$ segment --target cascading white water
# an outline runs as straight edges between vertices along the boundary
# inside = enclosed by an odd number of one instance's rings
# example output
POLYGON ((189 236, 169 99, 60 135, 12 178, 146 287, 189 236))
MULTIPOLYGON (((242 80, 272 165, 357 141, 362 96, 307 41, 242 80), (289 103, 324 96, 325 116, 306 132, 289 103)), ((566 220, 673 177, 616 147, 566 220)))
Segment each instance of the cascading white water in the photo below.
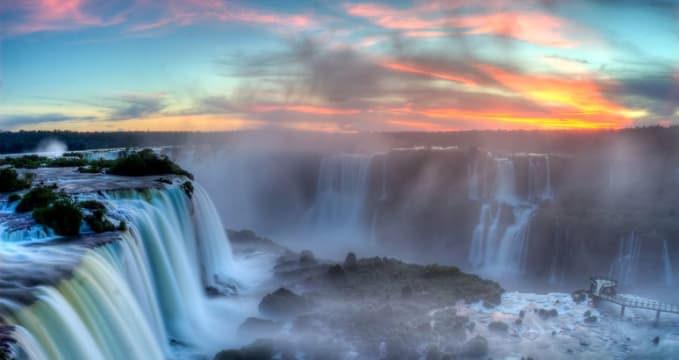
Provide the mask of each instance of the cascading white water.
POLYGON ((664 284, 667 286, 673 286, 674 282, 673 277, 673 268, 669 249, 668 245, 668 241, 665 239, 663 242, 663 252, 662 257, 664 269, 664 284))
POLYGON ((70 279, 63 280, 55 287, 40 286, 34 290, 38 300, 28 307, 17 307, 15 312, 4 321, 17 325, 21 331, 24 344, 20 344, 23 352, 37 354, 36 358, 59 359, 121 359, 126 358, 163 359, 164 356, 159 338, 153 334, 144 315, 126 283, 120 275, 105 258, 96 251, 91 251, 82 257, 80 266, 76 268, 70 279))
POLYGON ((641 239, 637 236, 635 232, 631 232, 628 236, 624 237, 620 240, 618 255, 612 264, 609 271, 609 277, 617 280, 622 284, 631 284, 636 280, 636 276, 638 272, 641 252, 641 239))
POLYGON ((553 200, 553 194, 551 176, 551 171, 550 156, 546 154, 545 155, 537 154, 530 154, 528 157, 528 201, 534 202, 542 200, 553 200))
MULTIPOLYGON (((478 222, 474 229, 468 257, 469 263, 474 267, 485 272, 512 274, 520 273, 524 267, 525 250, 530 220, 536 208, 535 204, 521 200, 516 191, 516 174, 513 160, 508 158, 492 158, 495 165, 494 190, 491 197, 482 203, 478 222), (506 219, 512 219, 508 223, 506 219)), ((481 199, 480 192, 480 184, 484 175, 479 172, 480 164, 470 164, 469 195, 470 199, 481 199)))
MULTIPOLYGON (((231 306, 207 297, 206 286, 227 293, 236 288, 230 247, 213 204, 199 185, 195 183, 192 201, 180 186, 172 185, 160 190, 118 191, 92 196, 104 203, 112 217, 126 222, 129 228, 117 239, 95 247, 82 255, 71 255, 81 262, 75 266, 71 276, 60 281, 55 287, 39 286, 32 291, 37 300, 29 306, 15 302, 0 299, 0 308, 11 309, 10 314, 1 315, 6 323, 16 324, 16 340, 28 359, 161 359, 175 356, 170 342, 208 354, 216 349, 216 344, 228 342, 224 335, 233 330, 228 322, 231 306), (219 325, 212 319, 215 315, 220 319, 219 325)), ((50 259, 49 253, 42 258, 50 259)))
POLYGON ((325 157, 321 162, 317 188, 316 202, 314 210, 315 223, 318 230, 324 234, 333 233, 344 236, 363 237, 367 235, 366 212, 366 203, 370 174, 371 156, 350 154, 342 154, 325 157))

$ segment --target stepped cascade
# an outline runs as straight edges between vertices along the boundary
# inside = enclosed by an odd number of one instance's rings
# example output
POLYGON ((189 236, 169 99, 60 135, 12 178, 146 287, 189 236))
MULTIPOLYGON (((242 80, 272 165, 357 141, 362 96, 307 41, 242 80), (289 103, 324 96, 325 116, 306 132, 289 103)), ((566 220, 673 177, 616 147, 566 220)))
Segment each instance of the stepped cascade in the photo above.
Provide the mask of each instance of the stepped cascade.
MULTIPOLYGON (((108 190, 106 181, 90 180, 97 186, 103 186, 95 192, 72 193, 79 201, 96 200, 105 206, 110 221, 127 223, 127 230, 95 234, 83 225, 83 233, 77 238, 62 242, 60 237, 38 231, 38 227, 29 219, 6 208, 0 216, 0 259, 3 269, 0 279, 0 322, 11 326, 19 358, 36 359, 106 359, 119 358, 162 359, 175 357, 178 351, 211 352, 221 338, 208 311, 216 308, 228 316, 228 307, 214 302, 207 295, 206 288, 224 295, 238 291, 239 286, 229 244, 213 204, 203 188, 194 182, 192 195, 179 186, 179 177, 166 186, 145 178, 143 188, 139 188, 139 180, 126 184, 124 179, 108 190)), ((58 179, 68 192, 77 180, 58 179)))

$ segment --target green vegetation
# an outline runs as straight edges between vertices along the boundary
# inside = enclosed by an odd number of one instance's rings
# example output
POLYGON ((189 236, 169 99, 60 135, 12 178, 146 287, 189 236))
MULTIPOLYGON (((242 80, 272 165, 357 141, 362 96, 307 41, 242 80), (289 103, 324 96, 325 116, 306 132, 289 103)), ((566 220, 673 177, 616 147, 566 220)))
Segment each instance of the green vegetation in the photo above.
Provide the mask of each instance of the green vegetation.
POLYGON ((39 186, 32 189, 27 193, 26 193, 17 206, 16 211, 19 212, 28 212, 38 208, 42 208, 48 206, 49 204, 57 199, 58 195, 52 188, 44 186, 39 186))
POLYGON ((80 206, 85 209, 92 210, 92 211, 97 210, 104 210, 106 209, 104 205, 100 202, 95 200, 88 200, 80 202, 80 206))
POLYGON ((40 224, 52 228, 57 235, 68 236, 75 236, 79 235, 81 223, 83 219, 83 215, 77 203, 67 197, 62 196, 46 207, 36 208, 33 212, 33 218, 40 224))
MULTIPOLYGON (((6 165, 16 168, 26 168, 33 169, 41 167, 77 167, 80 173, 99 173, 106 172, 117 175, 132 176, 160 175, 171 174, 186 176, 193 180, 193 175, 182 168, 165 156, 156 154, 152 149, 144 149, 140 151, 130 151, 122 152, 118 159, 112 160, 99 159, 95 160, 87 160, 81 153, 67 153, 67 157, 49 158, 36 155, 27 155, 15 157, 0 158, 0 166, 6 165)), ((0 175, 0 192, 10 192, 29 187, 17 179, 15 170, 5 168, 0 175), (11 189, 5 191, 2 189, 11 189)), ((188 186, 184 188, 189 195, 192 191, 188 186)))
POLYGON ((18 168, 24 168, 33 169, 41 167, 74 167, 86 165, 88 161, 79 157, 63 157, 51 158, 35 155, 22 155, 24 156, 11 157, 0 159, 0 165, 9 165, 18 168))
POLYGON ((194 187, 191 181, 186 181, 181 185, 182 187, 182 188, 189 198, 193 198, 192 197, 194 191, 194 187))
POLYGON ((91 215, 84 216, 85 221, 92 230, 97 233, 112 231, 116 230, 116 228, 109 220, 105 218, 106 209, 96 208, 98 209, 93 210, 91 215))
POLYGON ((180 167, 175 163, 165 156, 159 156, 150 149, 145 149, 137 152, 133 151, 124 153, 117 159, 113 161, 109 169, 108 173, 112 174, 130 176, 139 176, 154 175, 173 174, 186 176, 193 180, 193 175, 180 167))
POLYGON ((10 168, 4 168, 0 170, 0 193, 5 193, 12 192, 24 189, 30 187, 33 180, 33 174, 26 174, 20 179, 17 173, 14 169, 10 168))

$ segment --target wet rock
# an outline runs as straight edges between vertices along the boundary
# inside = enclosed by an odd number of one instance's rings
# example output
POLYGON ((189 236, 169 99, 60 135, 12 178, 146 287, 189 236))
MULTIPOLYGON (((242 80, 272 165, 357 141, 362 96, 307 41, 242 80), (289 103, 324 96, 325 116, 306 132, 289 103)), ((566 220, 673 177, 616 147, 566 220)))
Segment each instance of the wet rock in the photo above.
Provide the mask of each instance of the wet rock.
POLYGON ((356 255, 352 252, 349 252, 346 256, 344 261, 343 266, 346 271, 355 271, 358 267, 357 259, 356 255))
POLYGON ((485 356, 488 352, 489 348, 487 339, 481 336, 476 336, 465 343, 461 346, 459 351, 459 355, 463 357, 481 357, 485 356))
POLYGON ((211 286, 207 286, 205 290, 206 290, 206 294, 210 297, 222 296, 220 295, 222 295, 220 291, 215 287, 211 286))
POLYGON ((238 329, 238 332, 243 335, 254 336, 268 336, 277 333, 281 329, 282 325, 274 321, 250 317, 243 322, 238 329))
POLYGON ((260 339, 249 345, 244 347, 239 350, 232 349, 219 352, 214 358, 214 360, 269 360, 273 358, 274 354, 274 348, 272 340, 260 339))
POLYGON ((318 262, 313 253, 309 250, 305 250, 300 253, 299 261, 300 265, 308 266, 312 266, 317 264, 318 262))
POLYGON ((336 264, 329 267, 326 273, 326 276, 329 280, 334 281, 341 281, 346 280, 346 275, 344 270, 341 265, 337 264, 336 264))
POLYGON ((500 332, 504 333, 508 332, 509 327, 506 323, 499 321, 494 321, 490 323, 489 322, 488 329, 495 332, 500 332))
POLYGON ((558 316, 558 311, 555 309, 551 309, 549 310, 540 308, 537 312, 541 319, 546 320, 552 318, 554 318, 558 316))
POLYGON ((259 310, 262 314, 273 317, 292 317, 309 310, 311 302, 304 297, 293 292, 285 288, 280 288, 272 293, 265 296, 261 301, 259 305, 259 310))
POLYGON ((587 292, 584 290, 580 289, 575 291, 571 294, 572 300, 576 303, 581 303, 587 300, 587 292))
POLYGON ((525 316, 525 311, 523 310, 522 310, 519 312, 519 316, 522 320, 525 316))
POLYGON ((652 341, 652 342, 654 345, 658 345, 660 341, 660 337, 658 336, 656 336, 652 341))
POLYGON ((520 318, 516 319, 515 318, 514 324, 518 326, 522 325, 522 319, 520 318))
POLYGON ((598 321, 598 317, 596 316, 589 316, 584 319, 585 324, 586 323, 596 323, 598 321))

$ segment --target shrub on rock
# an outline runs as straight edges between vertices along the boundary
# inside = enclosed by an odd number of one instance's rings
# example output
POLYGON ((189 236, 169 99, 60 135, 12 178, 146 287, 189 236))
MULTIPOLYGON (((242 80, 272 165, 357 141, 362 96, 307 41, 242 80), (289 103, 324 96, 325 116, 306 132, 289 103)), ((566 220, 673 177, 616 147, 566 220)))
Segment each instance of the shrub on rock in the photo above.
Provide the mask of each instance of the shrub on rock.
POLYGON ((54 230, 57 235, 68 236, 75 236, 79 234, 81 224, 83 217, 81 210, 75 202, 68 198, 60 198, 49 205, 49 206, 38 208, 33 211, 33 218, 40 224, 48 227, 54 230))
POLYGON ((193 180, 193 175, 180 167, 175 163, 165 156, 160 156, 150 149, 145 149, 140 151, 124 152, 118 159, 114 160, 108 172, 112 174, 128 176, 137 176, 156 175, 173 174, 186 176, 193 180))
POLYGON ((27 174, 20 178, 15 170, 11 168, 4 168, 0 170, 0 193, 6 193, 21 190, 30 187, 33 180, 33 174, 27 174))
POLYGON ((38 208, 46 207, 53 201, 57 199, 58 195, 52 188, 44 186, 39 186, 32 189, 27 193, 23 197, 17 206, 16 211, 19 212, 28 212, 38 208))

